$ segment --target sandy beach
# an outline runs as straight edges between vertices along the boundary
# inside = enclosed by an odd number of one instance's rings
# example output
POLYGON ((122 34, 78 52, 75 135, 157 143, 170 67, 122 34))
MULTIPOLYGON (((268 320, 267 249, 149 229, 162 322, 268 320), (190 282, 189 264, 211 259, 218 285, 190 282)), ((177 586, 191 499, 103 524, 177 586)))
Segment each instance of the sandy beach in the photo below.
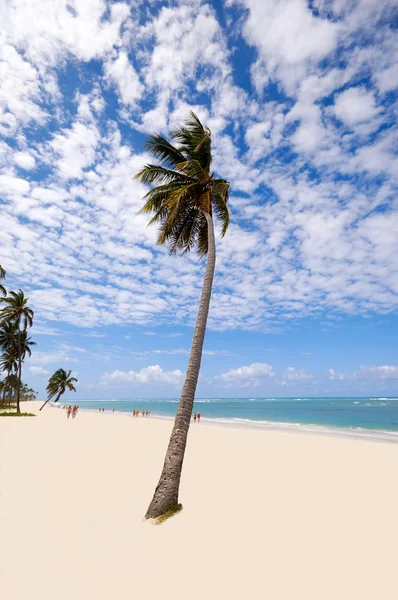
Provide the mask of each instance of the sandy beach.
MULTIPOLYGON (((172 422, 82 411, 74 421, 67 421, 64 411, 47 407, 37 418, 0 419, 0 588, 6 600, 39 599, 153 599, 240 598, 301 599, 397 599, 396 567, 398 530, 398 484, 396 476, 398 446, 394 444, 283 432, 225 428, 200 424, 191 428, 181 487, 182 512, 159 527, 142 520, 159 475, 172 422)), ((24 410, 37 413, 40 402, 24 403, 24 410)))

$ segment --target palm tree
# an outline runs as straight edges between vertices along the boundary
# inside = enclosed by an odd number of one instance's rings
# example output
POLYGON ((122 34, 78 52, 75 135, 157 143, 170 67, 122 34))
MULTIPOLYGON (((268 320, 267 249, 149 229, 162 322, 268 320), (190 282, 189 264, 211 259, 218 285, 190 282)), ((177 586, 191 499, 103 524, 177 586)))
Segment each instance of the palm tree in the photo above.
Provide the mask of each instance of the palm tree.
MULTIPOLYGON (((12 372, 17 373, 17 368, 16 356, 17 350, 17 341, 15 324, 7 322, 5 322, 0 325, 0 347, 3 351, 0 358, 0 368, 4 371, 6 371, 9 377, 12 372)), ((10 391, 10 386, 8 384, 3 386, 3 396, 2 400, 4 404, 5 402, 6 391, 10 391)))
POLYGON ((13 378, 17 372, 18 368, 17 358, 15 353, 14 353, 13 349, 8 349, 3 352, 0 358, 0 369, 8 373, 4 381, 3 394, 2 401, 4 405, 7 391, 9 392, 9 404, 11 404, 11 398, 13 387, 14 386, 10 384, 13 382, 13 378))
MULTIPOLYGON (((0 280, 4 280, 6 277, 6 272, 2 267, 0 264, 0 280)), ((0 284, 0 294, 4 296, 5 297, 7 293, 5 288, 4 286, 0 284)))
POLYGON ((63 369, 59 369, 50 377, 49 382, 46 388, 48 395, 47 399, 44 403, 39 410, 41 411, 48 402, 53 398, 57 396, 53 403, 57 403, 62 395, 63 395, 67 388, 71 391, 76 391, 73 383, 78 381, 75 377, 71 377, 71 370, 67 371, 63 369))
POLYGON ((27 305, 28 298, 25 298, 24 294, 21 289, 17 292, 11 291, 8 297, 5 298, 1 301, 7 306, 0 310, 0 320, 3 324, 5 321, 15 325, 17 331, 18 347, 18 378, 19 382, 17 388, 17 413, 20 413, 20 407, 19 403, 20 397, 20 386, 22 371, 22 363, 23 359, 21 346, 22 338, 22 332, 26 330, 28 326, 32 327, 34 312, 27 305))
POLYGON ((2 401, 4 405, 7 391, 9 392, 9 405, 11 402, 11 398, 13 386, 11 384, 12 380, 13 381, 12 377, 14 377, 17 372, 18 368, 17 358, 13 348, 8 349, 4 350, 0 358, 0 369, 8 374, 7 375, 4 380, 3 396, 2 401))
POLYGON ((191 111, 185 124, 173 131, 171 137, 175 145, 158 135, 149 136, 145 147, 160 164, 148 164, 134 177, 146 184, 156 185, 144 196, 145 204, 141 212, 155 214, 148 224, 157 223, 159 227, 158 243, 168 245, 171 254, 179 253, 183 254, 195 249, 200 257, 207 255, 207 260, 201 297, 187 371, 161 475, 145 518, 156 518, 178 507, 178 500, 180 479, 200 367, 215 268, 216 256, 213 216, 221 223, 221 236, 225 235, 229 222, 229 213, 227 205, 229 194, 229 182, 223 179, 217 179, 211 171, 211 131, 200 123, 200 119, 191 111))

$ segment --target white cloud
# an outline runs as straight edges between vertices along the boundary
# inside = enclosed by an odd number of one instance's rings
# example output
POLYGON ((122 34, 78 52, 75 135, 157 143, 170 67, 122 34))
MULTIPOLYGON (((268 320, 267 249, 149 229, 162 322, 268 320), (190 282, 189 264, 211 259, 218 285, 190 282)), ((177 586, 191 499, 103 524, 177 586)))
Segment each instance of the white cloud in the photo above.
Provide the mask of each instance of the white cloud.
POLYGON ((328 372, 328 379, 333 380, 345 380, 346 378, 346 377, 343 373, 339 372, 338 372, 334 369, 329 369, 328 372))
POLYGON ((275 373, 271 365, 267 363, 253 363, 253 364, 230 370, 216 377, 215 380, 228 385, 238 385, 243 386, 254 385, 258 385, 262 379, 275 378, 275 373))
POLYGON ((24 152, 18 152, 14 154, 14 159, 17 165, 22 168, 26 170, 31 170, 35 168, 36 163, 35 159, 33 155, 26 151, 22 151, 24 152))
POLYGON ((370 366, 361 365, 358 370, 348 374, 337 372, 333 369, 329 369, 328 374, 328 378, 332 380, 362 380, 362 379, 378 381, 398 380, 398 365, 392 365, 370 366))
POLYGON ((46 365, 55 363, 59 363, 59 368, 67 368, 67 364, 70 362, 79 362, 75 357, 70 355, 67 351, 63 350, 55 350, 50 352, 34 351, 29 359, 29 363, 35 365, 46 365))
POLYGON ((312 383, 315 379, 313 375, 303 370, 298 370, 294 367, 288 367, 282 376, 282 385, 288 385, 294 383, 312 383))
POLYGON ((307 63, 315 63, 324 58, 336 47, 339 25, 324 18, 320 15, 316 16, 305 0, 272 0, 265 2, 259 2, 255 0, 229 0, 226 4, 241 3, 249 12, 243 30, 247 42, 255 46, 259 53, 259 58, 253 69, 253 75, 254 83, 259 90, 268 82, 268 78, 276 75, 288 89, 296 85, 305 72, 307 63))
POLYGON ((41 94, 39 75, 35 67, 25 60, 12 45, 5 43, 0 37, 0 78, 2 82, 0 89, 0 134, 7 137, 15 134, 20 124, 25 125, 32 121, 43 124, 47 117, 46 113, 39 105, 41 94))
POLYGON ((380 72, 375 73, 375 78, 376 84, 378 88, 381 93, 385 93, 394 90, 398 88, 398 62, 390 67, 380 72))
POLYGON ((162 369, 159 365, 154 365, 143 368, 139 371, 122 371, 116 370, 112 372, 106 373, 101 377, 101 382, 105 384, 121 383, 124 384, 137 384, 158 383, 176 385, 180 385, 183 381, 184 375, 180 370, 164 371, 162 369))
POLYGON ((113 81, 117 86, 121 101, 126 105, 133 106, 141 96, 144 90, 144 86, 140 82, 139 78, 125 51, 120 51, 116 59, 106 63, 104 71, 105 77, 113 81))
POLYGON ((103 0, 74 0, 73 5, 63 0, 15 0, 4 12, 4 19, 2 24, 13 42, 26 48, 26 54, 29 60, 42 64, 53 64, 61 60, 68 51, 81 61, 88 61, 101 56, 111 51, 114 46, 120 42, 120 27, 129 15, 129 8, 126 3, 120 2, 113 4, 109 8, 103 0))
POLYGON ((49 371, 46 370, 39 366, 32 366, 28 368, 33 375, 41 376, 45 376, 49 375, 49 371))
POLYGON ((373 92, 368 91, 365 87, 352 87, 338 94, 335 100, 334 108, 334 112, 337 118, 341 120, 348 125, 352 126, 362 122, 371 120, 380 113, 376 105, 375 98, 373 92))
POLYGON ((75 122, 70 129, 65 129, 60 133, 54 135, 50 145, 52 151, 58 158, 57 168, 61 177, 65 179, 80 178, 83 176, 83 169, 89 167, 95 161, 95 152, 99 139, 99 134, 97 128, 92 125, 88 126, 80 122, 75 122))
POLYGON ((354 377, 357 379, 365 379, 388 380, 393 380, 398 379, 398 365, 367 366, 361 365, 359 371, 355 373, 354 377))

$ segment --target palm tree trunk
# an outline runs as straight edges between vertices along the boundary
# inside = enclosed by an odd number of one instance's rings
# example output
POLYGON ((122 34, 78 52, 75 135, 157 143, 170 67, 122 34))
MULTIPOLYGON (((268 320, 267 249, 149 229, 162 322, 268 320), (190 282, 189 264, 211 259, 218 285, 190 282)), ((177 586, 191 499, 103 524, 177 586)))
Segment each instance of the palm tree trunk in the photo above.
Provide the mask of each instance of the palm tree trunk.
POLYGON ((21 375, 22 366, 21 347, 21 332, 19 328, 18 333, 18 374, 17 395, 17 413, 20 413, 20 395, 21 375))
POLYGON ((145 515, 146 519, 159 517, 178 505, 179 486, 188 433, 190 425, 195 395, 201 362, 204 339, 205 335, 215 268, 216 254, 213 219, 209 214, 204 213, 208 227, 208 255, 200 302, 187 371, 173 428, 165 458, 162 472, 151 502, 145 515))
MULTIPOLYGON (((50 397, 49 400, 48 398, 40 408, 39 411, 41 411, 44 407, 50 400, 50 397)), ((58 402, 59 399, 62 394, 62 391, 60 391, 55 401, 54 402, 54 403, 58 402)))

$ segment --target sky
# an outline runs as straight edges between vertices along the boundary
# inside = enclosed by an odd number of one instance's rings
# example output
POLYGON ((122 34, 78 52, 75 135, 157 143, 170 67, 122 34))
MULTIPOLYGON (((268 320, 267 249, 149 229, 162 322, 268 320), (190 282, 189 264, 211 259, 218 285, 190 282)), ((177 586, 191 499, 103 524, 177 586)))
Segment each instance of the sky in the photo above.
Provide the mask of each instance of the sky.
POLYGON ((167 134, 193 109, 212 130, 214 172, 231 182, 231 224, 224 240, 217 234, 217 266, 198 391, 198 397, 381 396, 398 396, 398 126, 398 10, 396 0, 217 0, 208 1, 0 0, 0 263, 7 271, 6 288, 23 289, 35 314, 31 335, 38 345, 24 366, 23 379, 43 396, 48 377, 58 368, 71 369, 78 378, 76 398, 179 397, 188 358, 205 264, 194 254, 170 257, 166 249, 156 245, 156 227, 147 227, 148 215, 138 214, 147 188, 132 178, 149 159, 142 146, 149 133, 167 134))

